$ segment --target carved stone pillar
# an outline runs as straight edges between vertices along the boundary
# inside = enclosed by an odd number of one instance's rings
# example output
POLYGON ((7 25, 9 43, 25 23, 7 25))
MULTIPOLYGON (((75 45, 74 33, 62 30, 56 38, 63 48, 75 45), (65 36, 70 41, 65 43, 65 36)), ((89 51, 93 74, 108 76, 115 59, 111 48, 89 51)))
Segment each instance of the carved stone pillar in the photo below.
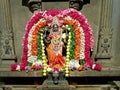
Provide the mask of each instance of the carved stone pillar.
POLYGON ((112 37, 112 0, 102 0, 101 8, 100 23, 100 28, 98 41, 97 52, 96 58, 103 59, 110 59, 111 57, 111 45, 112 41, 111 43, 112 37))
POLYGON ((13 35, 14 37, 13 33, 12 22, 11 11, 10 4, 10 0, 1 0, 0 5, 0 12, 1 10, 0 18, 1 22, 0 20, 0 27, 1 25, 0 30, 0 35, 1 33, 0 38, 0 50, 1 48, 0 52, 0 56, 3 67, 4 65, 5 67, 4 63, 6 63, 10 64, 10 62, 16 60, 16 58, 14 44, 13 35))
POLYGON ((1 66, 1 61, 2 49, 2 41, 1 43, 2 37, 2 33, 1 29, 2 30, 0 25, 0 64, 1 66))

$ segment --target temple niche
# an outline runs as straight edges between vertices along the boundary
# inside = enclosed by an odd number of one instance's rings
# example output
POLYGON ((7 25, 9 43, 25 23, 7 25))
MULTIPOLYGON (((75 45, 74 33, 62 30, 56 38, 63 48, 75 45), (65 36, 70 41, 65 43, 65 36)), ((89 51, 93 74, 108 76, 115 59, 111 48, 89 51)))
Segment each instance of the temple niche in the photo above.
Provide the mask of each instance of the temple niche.
MULTIPOLYGON (((11 73, 10 69, 10 65, 14 63, 21 63, 23 52, 23 37, 25 32, 25 28, 27 23, 35 12, 36 13, 38 11, 42 11, 51 9, 55 9, 57 10, 62 9, 73 8, 79 11, 84 15, 85 15, 89 22, 93 31, 94 39, 94 48, 92 48, 91 58, 92 58, 94 62, 102 64, 103 69, 101 72, 91 71, 75 72, 71 72, 70 77, 80 77, 84 78, 81 76, 90 77, 94 77, 94 76, 98 78, 101 77, 109 77, 107 76, 114 77, 119 77, 120 75, 120 69, 119 64, 120 64, 119 60, 120 54, 119 47, 120 49, 120 45, 119 32, 120 34, 119 28, 120 30, 119 24, 120 20, 119 19, 120 13, 119 9, 120 7, 119 5, 120 1, 118 0, 57 0, 59 1, 51 0, 48 1, 44 0, 1 0, 0 7, 0 25, 0 75, 0 80, 9 84, 12 83, 2 79, 1 77, 16 77, 15 75, 17 75, 17 77, 27 77, 27 76, 34 77, 42 77, 42 73, 40 72, 35 72, 27 73, 23 71, 24 72, 13 72, 11 73)), ((110 81, 116 81, 114 82, 115 88, 110 84, 108 85, 111 85, 104 88, 113 88, 117 90, 116 87, 118 88, 119 87, 120 89, 119 83, 120 79, 118 78, 114 80, 114 78, 111 78, 110 81)), ((107 83, 105 79, 104 82, 103 82, 99 79, 96 79, 102 83, 107 83)), ((52 80, 51 79, 51 74, 49 74, 48 79, 52 80)), ((62 81, 64 78, 62 77, 64 73, 59 74, 61 75, 62 81)), ((0 85, 0 89, 3 90, 3 89, 0 85)), ((54 79, 56 80, 56 76, 54 79)), ((35 82, 38 80, 34 81, 35 82)), ((89 79, 88 82, 89 84, 89 79)))

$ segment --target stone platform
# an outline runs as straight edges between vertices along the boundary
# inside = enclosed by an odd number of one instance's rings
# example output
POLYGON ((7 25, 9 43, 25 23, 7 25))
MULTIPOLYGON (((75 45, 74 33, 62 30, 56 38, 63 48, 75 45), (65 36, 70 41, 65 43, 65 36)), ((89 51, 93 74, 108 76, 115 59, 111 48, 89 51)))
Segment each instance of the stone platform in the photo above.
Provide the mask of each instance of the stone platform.
POLYGON ((42 86, 38 85, 40 86, 36 85, 12 85, 0 86, 0 90, 117 90, 116 87, 108 84, 104 85, 71 85, 62 87, 60 86, 51 86, 51 89, 47 87, 45 88, 47 89, 43 89, 42 86))
MULTIPOLYGON (((103 67, 103 70, 101 71, 90 70, 76 71, 70 71, 70 76, 68 77, 107 77, 105 76, 109 77, 113 77, 111 76, 116 77, 118 76, 119 78, 120 74, 120 66, 115 66, 117 67, 113 66, 115 67, 103 67)), ((0 69, 0 77, 42 77, 42 70, 40 71, 33 71, 29 72, 23 71, 10 71, 9 68, 7 69, 0 69)))
POLYGON ((42 76, 42 71, 33 71, 29 72, 21 71, 10 71, 9 69, 3 70, 0 69, 0 81, 3 81, 0 84, 0 90, 119 90, 120 88, 120 68, 118 67, 114 67, 108 68, 110 67, 104 67, 102 71, 87 70, 81 71, 71 71, 69 77, 66 77, 66 80, 68 80, 68 84, 64 85, 45 85, 43 81, 45 80, 45 77, 42 76), (33 83, 30 83, 31 82, 33 83))

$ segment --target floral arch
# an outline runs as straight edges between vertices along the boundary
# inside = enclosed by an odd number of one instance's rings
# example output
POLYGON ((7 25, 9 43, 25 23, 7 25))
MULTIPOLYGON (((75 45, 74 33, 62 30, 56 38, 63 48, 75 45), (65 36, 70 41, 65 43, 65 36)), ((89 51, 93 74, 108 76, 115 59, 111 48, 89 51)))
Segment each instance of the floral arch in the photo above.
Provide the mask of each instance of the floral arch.
POLYGON ((60 71, 62 70, 66 72, 66 76, 70 75, 69 74, 69 70, 71 70, 75 69, 81 71, 79 70, 89 69, 87 68, 94 69, 100 71, 101 69, 101 65, 93 62, 90 57, 90 49, 93 48, 93 43, 94 45, 92 30, 87 20, 84 15, 83 15, 78 11, 74 9, 67 9, 65 10, 51 10, 36 12, 31 18, 28 22, 26 27, 25 30, 24 40, 23 51, 22 61, 21 64, 13 64, 11 65, 11 69, 12 71, 19 70, 28 70, 26 71, 33 70, 38 70, 42 69, 43 71, 43 75, 46 76, 46 72, 53 71, 60 71))

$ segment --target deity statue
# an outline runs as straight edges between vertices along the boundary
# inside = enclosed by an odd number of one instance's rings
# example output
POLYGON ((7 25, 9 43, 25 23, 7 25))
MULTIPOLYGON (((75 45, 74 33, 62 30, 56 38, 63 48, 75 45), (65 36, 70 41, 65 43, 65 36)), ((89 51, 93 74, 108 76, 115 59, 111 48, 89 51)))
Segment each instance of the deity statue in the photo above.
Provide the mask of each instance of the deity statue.
POLYGON ((49 38, 51 38, 51 42, 46 49, 48 57, 50 67, 53 68, 58 68, 63 69, 65 64, 65 61, 62 54, 63 47, 64 45, 62 41, 62 31, 60 27, 56 24, 52 25, 52 27, 50 31, 49 38))

